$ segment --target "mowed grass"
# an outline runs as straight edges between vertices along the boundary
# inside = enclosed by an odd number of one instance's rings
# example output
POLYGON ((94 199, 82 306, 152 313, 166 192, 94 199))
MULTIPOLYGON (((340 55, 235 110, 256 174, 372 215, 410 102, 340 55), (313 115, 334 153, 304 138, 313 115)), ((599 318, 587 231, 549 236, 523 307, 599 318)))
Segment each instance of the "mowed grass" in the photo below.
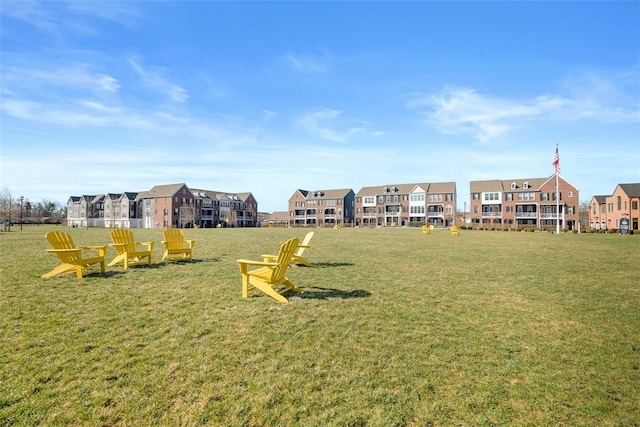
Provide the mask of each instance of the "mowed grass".
MULTIPOLYGON (((237 258, 260 259, 261 254, 277 252, 279 243, 290 237, 304 237, 306 229, 185 229, 186 237, 196 239, 193 262, 162 263, 161 230, 133 230, 136 239, 157 241, 152 266, 114 267, 79 280, 72 274, 44 280, 39 277, 59 263, 54 255, 46 254, 45 227, 31 227, 0 234, 0 340, 0 425, 139 426, 143 425, 308 426, 437 426, 559 425, 640 426, 640 236, 561 234, 461 230, 459 237, 442 230, 425 236, 419 229, 318 229, 306 256, 316 267, 291 267, 288 277, 306 292, 301 295, 289 294, 290 304, 281 304, 258 292, 243 300, 237 258)), ((63 229, 72 234, 78 245, 109 244, 108 229, 63 229)), ((108 261, 116 255, 110 247, 108 261)))

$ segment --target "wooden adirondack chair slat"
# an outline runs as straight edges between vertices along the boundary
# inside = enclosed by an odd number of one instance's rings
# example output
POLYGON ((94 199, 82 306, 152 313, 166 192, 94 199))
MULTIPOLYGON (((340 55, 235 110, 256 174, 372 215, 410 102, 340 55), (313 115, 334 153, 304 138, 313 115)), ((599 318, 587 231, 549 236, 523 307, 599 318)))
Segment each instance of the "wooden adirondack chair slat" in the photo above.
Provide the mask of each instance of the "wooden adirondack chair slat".
POLYGON ((105 256, 107 246, 90 246, 76 247, 71 236, 67 233, 59 231, 53 231, 46 234, 46 238, 52 248, 45 251, 56 254, 60 260, 60 264, 49 272, 41 276, 43 278, 49 278, 59 274, 75 271, 78 279, 83 278, 83 269, 95 264, 99 264, 101 273, 105 273, 105 256))
POLYGON ((110 246, 114 247, 119 254, 107 265, 112 266, 122 262, 124 266, 124 269, 127 269, 129 264, 139 263, 146 258, 149 266, 151 263, 151 256, 154 244, 153 242, 135 242, 133 234, 129 229, 113 229, 110 234, 113 242, 110 246))
POLYGON ((192 250, 195 245, 195 240, 185 240, 183 231, 181 229, 173 228, 163 230, 164 240, 162 242, 165 246, 165 250, 162 261, 180 259, 192 259, 192 250))
POLYGON ((247 297, 250 290, 257 289, 277 300, 284 303, 288 302, 287 298, 282 295, 286 291, 291 290, 300 293, 304 292, 293 284, 285 275, 290 264, 294 252, 299 244, 299 238, 292 238, 281 244, 280 249, 276 258, 275 262, 263 261, 254 261, 242 259, 237 260, 242 276, 242 294, 243 298, 247 297), (257 267, 251 271, 250 267, 257 267))

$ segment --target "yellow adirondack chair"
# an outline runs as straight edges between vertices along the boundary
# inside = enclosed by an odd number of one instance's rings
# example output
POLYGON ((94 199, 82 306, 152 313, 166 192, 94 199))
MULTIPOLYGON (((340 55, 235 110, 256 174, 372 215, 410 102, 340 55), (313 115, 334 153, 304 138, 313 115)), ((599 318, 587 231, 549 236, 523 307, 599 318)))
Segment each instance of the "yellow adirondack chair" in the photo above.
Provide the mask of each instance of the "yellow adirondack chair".
MULTIPOLYGON (((297 247, 295 251, 292 256, 290 264, 300 264, 305 265, 311 267, 313 264, 303 257, 305 250, 311 247, 310 242, 314 235, 313 231, 307 233, 301 243, 297 247)), ((263 255, 263 261, 268 262, 273 262, 277 259, 277 255, 263 255)))
POLYGON ((426 225, 422 225, 422 232, 425 234, 429 234, 433 232, 435 228, 435 227, 433 224, 429 225, 424 224, 426 225))
POLYGON ((282 295, 285 291, 292 290, 299 293, 303 293, 303 291, 294 285, 285 275, 294 252, 299 244, 299 238, 292 238, 281 244, 279 252, 275 262, 261 261, 254 261, 242 259, 237 260, 242 276, 242 294, 243 298, 247 298, 249 290, 257 289, 277 300, 284 303, 288 302, 287 298, 282 295), (249 271, 250 266, 259 267, 249 271))
POLYGON ((71 236, 67 233, 59 231, 53 231, 46 234, 46 238, 52 248, 45 251, 49 253, 55 253, 59 258, 61 264, 49 272, 41 276, 41 278, 49 278, 59 274, 75 271, 78 279, 83 279, 83 268, 96 264, 100 264, 100 269, 101 273, 105 273, 105 256, 107 246, 92 246, 76 247, 71 236), (82 255, 90 250, 88 258, 82 255))
POLYGON ((113 243, 109 245, 116 248, 118 254, 107 266, 112 266, 122 262, 125 270, 128 268, 129 264, 137 263, 146 258, 149 266, 151 263, 151 256, 154 244, 153 242, 135 242, 133 234, 129 229, 115 229, 110 232, 113 243))
POLYGON ((174 228, 164 229, 164 241, 161 242, 165 245, 165 250, 162 261, 178 259, 192 259, 192 250, 195 244, 195 240, 185 240, 183 231, 180 229, 174 228))

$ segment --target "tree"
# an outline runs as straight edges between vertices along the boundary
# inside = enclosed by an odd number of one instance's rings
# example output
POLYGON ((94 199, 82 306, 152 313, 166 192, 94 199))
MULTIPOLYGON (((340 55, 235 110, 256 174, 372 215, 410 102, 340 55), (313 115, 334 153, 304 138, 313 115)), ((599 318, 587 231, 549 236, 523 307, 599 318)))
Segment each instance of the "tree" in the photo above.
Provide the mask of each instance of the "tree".
POLYGON ((13 202, 12 198, 11 193, 6 187, 0 193, 0 219, 3 223, 3 230, 10 231, 12 211, 13 207, 13 202))

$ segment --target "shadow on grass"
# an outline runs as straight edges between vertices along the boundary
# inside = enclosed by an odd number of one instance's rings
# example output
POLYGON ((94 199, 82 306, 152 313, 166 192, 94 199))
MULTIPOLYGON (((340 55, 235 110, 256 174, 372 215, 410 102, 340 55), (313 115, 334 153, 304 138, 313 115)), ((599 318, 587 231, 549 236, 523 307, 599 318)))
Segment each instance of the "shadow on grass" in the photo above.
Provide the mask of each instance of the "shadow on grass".
MULTIPOLYGON (((313 267, 320 268, 340 267, 349 266, 353 266, 356 264, 354 263, 339 263, 341 262, 335 263, 330 263, 324 262, 326 263, 319 262, 321 263, 313 263, 313 267)), ((296 266, 303 267, 308 267, 301 264, 300 264, 296 266)))
POLYGON ((303 287, 304 293, 300 294, 294 294, 301 299, 341 299, 364 298, 371 296, 371 292, 364 290, 357 290, 345 291, 331 288, 315 287, 303 287))
MULTIPOLYGON (((164 268, 170 265, 181 265, 196 264, 206 262, 220 262, 221 258, 212 258, 208 259, 176 260, 156 262, 149 265, 145 263, 139 264, 129 264, 127 271, 121 266, 115 266, 107 267, 108 270, 103 273, 96 271, 84 271, 84 277, 101 278, 111 278, 123 275, 130 271, 151 269, 149 270, 164 268)), ((76 272, 66 273, 67 274, 74 274, 76 272)))

